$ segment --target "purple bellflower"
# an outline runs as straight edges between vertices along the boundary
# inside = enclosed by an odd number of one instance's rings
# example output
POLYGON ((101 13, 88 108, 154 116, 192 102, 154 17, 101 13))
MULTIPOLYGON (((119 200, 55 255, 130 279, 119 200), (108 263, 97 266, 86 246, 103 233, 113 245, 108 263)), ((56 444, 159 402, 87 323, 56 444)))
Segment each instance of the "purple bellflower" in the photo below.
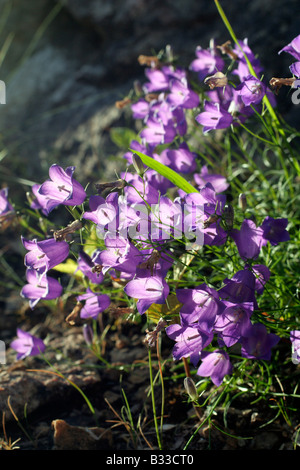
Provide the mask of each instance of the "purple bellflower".
POLYGON ((205 102, 204 111, 195 117, 196 121, 203 126, 203 133, 205 134, 212 130, 220 129, 224 129, 229 127, 233 121, 233 117, 229 112, 222 108, 221 108, 219 103, 205 102))
POLYGON ((238 249, 241 258, 244 260, 256 259, 260 253, 263 241, 262 234, 263 236, 263 232, 260 227, 256 227, 255 223, 249 219, 244 219, 242 224, 240 230, 235 229, 230 232, 230 235, 233 239, 238 249))
POLYGON ((176 343, 173 348, 172 353, 174 360, 179 360, 184 357, 190 357, 192 364, 196 367, 199 362, 201 353, 203 349, 210 344, 213 338, 213 332, 207 335, 199 329, 198 325, 190 325, 182 326, 178 324, 174 324, 166 327, 166 333, 170 339, 174 340, 176 343))
POLYGON ((252 324, 252 327, 248 329, 245 336, 240 341, 242 345, 241 352, 242 357, 253 359, 266 360, 271 360, 271 349, 280 341, 280 337, 275 334, 267 332, 266 326, 260 323, 252 324))
POLYGON ((127 239, 120 237, 107 237, 105 240, 106 249, 100 253, 98 258, 99 262, 102 266, 102 270, 103 274, 112 269, 115 270, 120 271, 122 277, 125 275, 126 279, 128 276, 133 277, 136 271, 136 267, 141 261, 141 255, 138 249, 127 239))
POLYGON ((263 241, 263 245, 265 245, 269 242, 274 246, 281 242, 284 242, 290 240, 290 236, 286 228, 288 224, 288 219, 283 218, 279 219, 275 219, 269 216, 267 216, 264 220, 261 226, 262 232, 263 241))
POLYGON ((210 75, 218 71, 222 71, 224 67, 224 62, 222 58, 216 52, 215 48, 211 47, 208 49, 203 49, 199 46, 195 50, 196 58, 191 63, 189 67, 190 70, 198 73, 198 77, 201 82, 207 75, 210 75))
POLYGON ((199 97, 197 93, 189 88, 186 78, 182 80, 175 80, 171 81, 170 88, 170 92, 167 96, 166 101, 173 107, 177 107, 179 106, 183 108, 188 109, 196 108, 199 104, 199 97))
POLYGON ((206 165, 203 165, 201 171, 199 174, 194 174, 194 180, 198 187, 203 187, 207 183, 211 183, 216 193, 221 193, 227 190, 229 186, 229 183, 227 183, 226 178, 221 175, 217 174, 210 174, 206 165))
POLYGON ((35 336, 18 328, 17 331, 17 338, 11 342, 10 347, 16 351, 17 351, 17 360, 21 360, 29 356, 36 356, 45 351, 46 347, 43 341, 35 336))
POLYGON ((200 366, 197 371, 197 375, 205 377, 210 377, 212 381, 217 387, 221 385, 225 376, 231 374, 233 369, 230 359, 228 355, 225 351, 221 350, 216 350, 212 352, 203 352, 201 356, 202 362, 200 366))
POLYGON ((103 281, 104 277, 101 269, 101 265, 99 257, 101 252, 97 249, 91 257, 83 251, 80 252, 78 258, 78 267, 76 271, 80 271, 94 284, 99 284, 103 281), (99 269, 95 268, 99 267, 99 269))
POLYGON ((14 212, 14 208, 13 207, 8 200, 8 188, 6 187, 0 190, 0 216, 4 216, 10 212, 14 212))
POLYGON ((80 312, 80 317, 86 319, 88 318, 97 319, 98 315, 108 308, 111 302, 109 295, 94 292, 89 288, 87 288, 86 293, 78 296, 76 298, 79 302, 84 301, 86 302, 80 312))
POLYGON ((286 52, 290 54, 299 61, 300 61, 300 35, 299 35, 293 39, 289 44, 280 50, 278 54, 281 54, 282 52, 286 52))
POLYGON ((40 300, 50 300, 58 298, 62 293, 62 287, 59 282, 55 279, 50 277, 45 274, 39 275, 37 271, 33 269, 29 268, 26 271, 27 284, 23 286, 21 292, 21 296, 24 298, 29 299, 29 304, 31 309, 35 309, 34 308, 40 300))
POLYGON ((158 304, 164 304, 169 293, 169 287, 165 280, 158 276, 149 276, 151 277, 136 278, 128 282, 124 289, 124 291, 128 296, 133 298, 138 299, 137 304, 137 308, 140 314, 146 313, 145 312, 153 303, 158 304))
POLYGON ((76 167, 69 167, 64 170, 58 165, 54 163, 49 170, 49 175, 50 179, 41 184, 38 190, 38 194, 48 199, 44 207, 45 212, 48 214, 56 207, 60 204, 70 206, 76 206, 82 204, 86 197, 85 189, 72 177, 76 167))
POLYGON ((294 363, 300 363, 300 330, 294 330, 290 332, 290 339, 292 346, 292 356, 294 363))
POLYGON ((219 295, 214 289, 209 287, 205 284, 201 284, 201 285, 192 289, 179 289, 176 291, 178 300, 183 304, 180 311, 181 321, 182 325, 188 325, 192 326, 193 324, 197 323, 202 332, 209 334, 211 332, 217 317, 223 309, 223 304, 219 299, 219 295))
POLYGON ((224 302, 226 308, 223 311, 217 318, 216 322, 214 326, 215 331, 219 333, 225 345, 229 347, 238 342, 243 335, 244 337, 251 325, 250 318, 252 314, 253 310, 253 303, 249 303, 235 304, 228 302, 224 302))
POLYGON ((33 268, 40 274, 44 273, 49 270, 56 266, 62 262, 66 259, 69 253, 69 244, 65 241, 57 241, 53 238, 40 241, 35 240, 28 240, 23 237, 21 237, 23 245, 28 251, 25 256, 25 266, 29 268, 33 268))
POLYGON ((186 174, 189 173, 193 173, 196 169, 196 154, 190 151, 187 144, 185 142, 181 144, 180 143, 179 148, 175 149, 166 149, 161 152, 160 156, 157 157, 157 160, 161 161, 165 165, 169 167, 175 171, 186 174))
POLYGON ((258 79, 251 75, 246 76, 243 81, 236 89, 239 91, 239 94, 245 106, 255 105, 261 102, 266 93, 266 85, 258 79))
MULTIPOLYGON (((292 74, 298 78, 300 78, 300 61, 296 61, 298 62, 293 63, 289 68, 292 74)), ((299 85, 298 86, 299 88, 299 85)))

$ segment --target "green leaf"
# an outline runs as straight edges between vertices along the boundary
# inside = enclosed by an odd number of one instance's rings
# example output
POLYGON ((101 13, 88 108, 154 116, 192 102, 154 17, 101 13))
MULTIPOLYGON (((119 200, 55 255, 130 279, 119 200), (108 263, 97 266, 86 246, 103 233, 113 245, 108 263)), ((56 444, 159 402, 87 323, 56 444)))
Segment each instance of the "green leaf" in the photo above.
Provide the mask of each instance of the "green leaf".
POLYGON ((169 168, 163 164, 152 158, 138 151, 130 149, 131 151, 139 156, 144 164, 166 178, 170 181, 176 186, 180 189, 187 193, 198 193, 197 189, 188 182, 180 175, 173 170, 169 168))
POLYGON ((110 130, 110 137, 113 142, 121 149, 125 149, 129 147, 132 141, 137 139, 137 137, 136 133, 132 130, 128 128, 122 127, 112 127, 110 130))

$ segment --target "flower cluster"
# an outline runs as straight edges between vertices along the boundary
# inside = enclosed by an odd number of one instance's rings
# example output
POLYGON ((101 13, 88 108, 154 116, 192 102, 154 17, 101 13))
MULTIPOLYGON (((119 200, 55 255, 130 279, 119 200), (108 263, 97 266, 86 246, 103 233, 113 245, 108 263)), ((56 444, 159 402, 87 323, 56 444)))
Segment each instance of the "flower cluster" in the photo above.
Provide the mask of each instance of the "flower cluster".
MULTIPOLYGON (((227 44, 217 47, 212 43, 208 49, 197 48, 195 60, 191 63, 188 71, 170 64, 156 61, 145 69, 146 83, 140 87, 135 100, 129 100, 134 118, 142 122, 142 128, 137 139, 131 141, 130 150, 123 155, 128 167, 116 182, 96 185, 97 193, 88 197, 84 189, 73 177, 75 167, 64 169, 57 165, 50 166, 49 181, 33 187, 34 198, 31 207, 47 216, 59 205, 82 207, 80 224, 73 229, 81 228, 81 222, 88 228, 85 233, 95 232, 103 243, 89 254, 81 246, 77 259, 77 270, 83 274, 88 286, 84 292, 76 297, 82 319, 96 319, 98 315, 109 307, 111 299, 97 289, 106 279, 116 279, 124 285, 124 293, 133 302, 141 315, 147 313, 153 304, 167 305, 170 294, 174 294, 181 305, 178 317, 166 320, 166 333, 175 343, 173 351, 174 360, 189 358, 200 376, 209 376, 218 387, 233 368, 229 355, 229 348, 239 346, 243 358, 270 360, 273 348, 281 337, 268 331, 265 325, 254 320, 254 313, 258 308, 258 298, 263 292, 271 274, 267 266, 259 263, 258 258, 266 246, 272 247, 289 240, 288 219, 265 216, 260 224, 249 218, 236 223, 233 210, 227 199, 226 192, 230 185, 225 176, 211 171, 189 144, 190 120, 194 126, 200 124, 204 133, 238 125, 260 110, 264 96, 273 101, 273 96, 265 83, 257 77, 262 73, 262 68, 245 39, 233 48, 227 44), (223 279, 222 285, 212 287, 206 283, 198 284, 196 274, 193 287, 174 289, 168 281, 179 257, 186 251, 196 252, 202 247, 233 247, 242 267, 229 278, 223 279), (194 191, 189 193, 177 188, 168 178, 145 166, 134 152, 144 154, 184 177, 193 185, 194 191), (209 86, 204 101, 188 81, 190 72, 209 86), (225 71, 226 57, 234 61, 231 82, 225 71), (251 61, 255 75, 249 74, 247 59, 251 61)), ((62 287, 56 279, 49 277, 48 271, 66 260, 70 252, 67 234, 72 233, 72 227, 54 233, 53 237, 41 241, 22 238, 26 252, 27 283, 21 292, 33 309, 40 300, 55 299, 61 295, 62 287)), ((296 329, 290 337, 299 357, 299 336, 296 329)), ((296 51, 298 42, 294 41, 286 51, 296 51)))

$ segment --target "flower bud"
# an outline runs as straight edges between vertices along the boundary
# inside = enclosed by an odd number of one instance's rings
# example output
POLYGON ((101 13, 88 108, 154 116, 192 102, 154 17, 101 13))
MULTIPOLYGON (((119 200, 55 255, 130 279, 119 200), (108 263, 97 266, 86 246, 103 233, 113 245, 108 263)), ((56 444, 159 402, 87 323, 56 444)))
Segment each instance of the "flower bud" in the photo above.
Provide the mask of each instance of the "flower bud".
POLYGON ((233 207, 229 204, 226 204, 223 210, 223 217, 226 227, 227 230, 231 230, 233 228, 234 216, 234 211, 233 207))
POLYGON ((247 206, 247 202, 246 195, 243 193, 242 192, 239 196, 239 207, 244 211, 246 210, 247 206))
POLYGON ((145 172, 145 167, 141 159, 137 154, 133 154, 132 158, 132 162, 135 169, 138 174, 138 175, 143 176, 143 175, 145 172))
POLYGON ((223 87, 227 85, 228 84, 228 80, 226 76, 221 72, 217 72, 213 75, 205 78, 204 83, 208 85, 210 89, 213 89, 217 87, 223 87))
POLYGON ((184 386, 186 391, 190 397, 193 401, 197 401, 199 397, 194 381, 190 377, 186 377, 184 380, 184 386))
POLYGON ((93 331, 90 325, 88 324, 84 324, 83 327, 83 335, 85 340, 87 344, 87 345, 91 345, 93 342, 93 331))

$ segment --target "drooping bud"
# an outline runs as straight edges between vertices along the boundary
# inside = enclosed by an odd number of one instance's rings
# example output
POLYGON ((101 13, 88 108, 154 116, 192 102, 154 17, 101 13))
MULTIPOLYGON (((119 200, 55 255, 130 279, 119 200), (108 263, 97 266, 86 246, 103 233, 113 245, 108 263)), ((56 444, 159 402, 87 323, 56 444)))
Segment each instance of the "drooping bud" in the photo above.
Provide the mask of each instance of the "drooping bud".
POLYGON ((62 229, 58 230, 51 230, 56 241, 70 240, 70 235, 74 233, 82 228, 82 224, 79 220, 75 220, 66 227, 62 229))
POLYGON ((92 327, 88 324, 85 323, 83 326, 83 335, 85 340, 87 344, 87 345, 91 345, 93 342, 93 332, 92 327))
POLYGON ((195 384, 192 378, 188 377, 187 376, 184 380, 184 385, 185 389, 189 396, 193 401, 197 401, 199 397, 195 384))
POLYGON ((137 154, 133 154, 132 158, 132 162, 135 169, 139 176, 143 176, 145 172, 145 167, 141 159, 137 154))
POLYGON ((229 204, 227 204, 224 206, 223 213, 223 218, 227 230, 231 230, 233 228, 234 218, 234 211, 233 207, 229 204))
POLYGON ((119 179, 117 180, 112 182, 102 183, 95 183, 95 186, 99 194, 101 194, 104 190, 108 189, 115 190, 120 190, 124 188, 127 184, 125 180, 119 179))
POLYGON ((245 194, 243 193, 242 192, 239 196, 238 203, 239 201, 239 206, 244 212, 247 208, 247 199, 245 194))
POLYGON ((228 84, 228 80, 226 75, 221 72, 217 72, 213 75, 205 78, 204 83, 208 85, 210 89, 213 89, 217 87, 223 87, 227 85, 228 84))

